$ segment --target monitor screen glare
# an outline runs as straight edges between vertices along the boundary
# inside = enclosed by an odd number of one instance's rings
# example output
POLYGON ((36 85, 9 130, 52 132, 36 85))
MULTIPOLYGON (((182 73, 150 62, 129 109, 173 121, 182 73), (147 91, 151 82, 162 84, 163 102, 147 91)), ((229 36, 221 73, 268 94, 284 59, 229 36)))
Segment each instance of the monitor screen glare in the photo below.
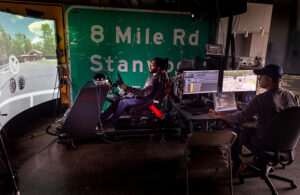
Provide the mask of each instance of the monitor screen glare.
POLYGON ((191 94, 208 93, 212 93, 217 92, 218 84, 218 79, 219 71, 217 70, 211 70, 207 71, 185 71, 183 75, 184 84, 183 89, 183 94, 191 94))
POLYGON ((235 92, 252 91, 256 91, 257 83, 257 75, 254 74, 252 70, 225 70, 224 73, 223 77, 222 92, 235 92))

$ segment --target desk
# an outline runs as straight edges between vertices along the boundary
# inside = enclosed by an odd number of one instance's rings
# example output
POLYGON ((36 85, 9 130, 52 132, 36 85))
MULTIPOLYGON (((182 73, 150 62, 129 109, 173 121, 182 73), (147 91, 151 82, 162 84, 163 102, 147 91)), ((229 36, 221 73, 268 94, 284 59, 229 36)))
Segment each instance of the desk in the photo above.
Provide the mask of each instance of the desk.
POLYGON ((199 109, 200 112, 198 114, 193 114, 196 113, 197 108, 192 107, 188 107, 185 109, 180 108, 180 104, 178 103, 176 103, 171 100, 172 109, 173 107, 177 112, 177 113, 185 119, 189 124, 189 128, 191 132, 194 130, 195 130, 195 124, 199 122, 202 128, 199 130, 203 130, 207 131, 212 130, 212 127, 220 127, 223 123, 223 121, 210 116, 208 114, 208 108, 204 109, 200 108, 199 109), (191 108, 194 112, 195 113, 190 112, 191 108), (202 112, 200 111, 207 110, 206 112, 202 112))

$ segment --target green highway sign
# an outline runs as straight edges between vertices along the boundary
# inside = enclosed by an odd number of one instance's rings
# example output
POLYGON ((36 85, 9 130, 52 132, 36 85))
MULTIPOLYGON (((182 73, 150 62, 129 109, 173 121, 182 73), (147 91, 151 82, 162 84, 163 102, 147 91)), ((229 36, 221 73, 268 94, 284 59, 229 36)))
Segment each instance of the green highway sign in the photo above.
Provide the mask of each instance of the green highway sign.
POLYGON ((189 14, 176 12, 162 12, 146 10, 119 9, 95 7, 73 6, 66 6, 66 14, 70 64, 71 75, 73 86, 73 99, 75 98, 79 89, 97 73, 101 72, 110 77, 113 82, 117 79, 117 71, 121 74, 125 83, 131 86, 142 88, 149 74, 148 68, 153 58, 158 57, 169 58, 169 63, 168 72, 172 76, 179 66, 182 59, 193 59, 197 56, 204 57, 205 49, 206 42, 207 44, 209 23, 208 20, 192 20, 189 14))

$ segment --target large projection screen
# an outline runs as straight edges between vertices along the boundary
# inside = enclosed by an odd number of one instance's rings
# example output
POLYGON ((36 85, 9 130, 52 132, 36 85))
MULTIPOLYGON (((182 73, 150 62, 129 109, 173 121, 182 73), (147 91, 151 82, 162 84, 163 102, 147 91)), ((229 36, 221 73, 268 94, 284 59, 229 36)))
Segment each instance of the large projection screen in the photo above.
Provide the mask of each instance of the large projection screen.
POLYGON ((41 19, 18 15, 13 14, 0 11, 0 113, 8 115, 6 116, 0 116, 0 129, 10 120, 15 116, 24 111, 30 108, 59 97, 57 86, 58 84, 57 69, 55 20, 41 19))

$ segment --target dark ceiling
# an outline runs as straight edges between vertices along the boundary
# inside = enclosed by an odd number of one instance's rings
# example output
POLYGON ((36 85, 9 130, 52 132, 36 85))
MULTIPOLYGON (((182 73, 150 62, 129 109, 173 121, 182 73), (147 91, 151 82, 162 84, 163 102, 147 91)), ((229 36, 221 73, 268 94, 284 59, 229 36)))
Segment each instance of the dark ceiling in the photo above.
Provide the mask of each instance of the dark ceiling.
MULTIPOLYGON (((101 6, 108 7, 131 8, 151 9, 160 10, 188 11, 194 10, 199 6, 209 3, 209 2, 213 0, 29 0, 32 2, 56 3, 79 5, 101 6)), ((258 3, 263 3, 272 4, 274 0, 246 0, 247 2, 258 3)), ((242 1, 246 1, 244 0, 226 0, 229 3, 233 2, 233 3, 242 1)), ((28 0, 22 0, 25 2, 28 2, 28 0)), ((225 0, 216 0, 220 2, 225 0)), ((4 0, 7 1, 14 1, 12 0, 4 0)))

